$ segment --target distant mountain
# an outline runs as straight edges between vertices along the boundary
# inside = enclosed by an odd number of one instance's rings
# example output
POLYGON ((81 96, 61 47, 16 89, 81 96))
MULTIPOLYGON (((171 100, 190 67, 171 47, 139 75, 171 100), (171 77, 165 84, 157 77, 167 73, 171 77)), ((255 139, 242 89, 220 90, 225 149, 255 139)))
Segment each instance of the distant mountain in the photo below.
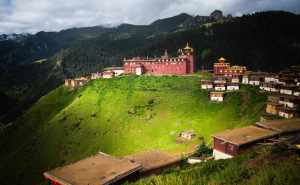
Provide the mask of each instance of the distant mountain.
POLYGON ((210 69, 218 57, 224 56, 233 64, 245 65, 251 70, 278 71, 291 65, 300 64, 300 20, 299 16, 291 13, 278 11, 257 13, 233 18, 229 15, 225 17, 221 11, 216 10, 210 16, 193 16, 186 14, 182 14, 172 17, 155 21, 148 25, 138 25, 124 24, 114 27, 94 26, 96 27, 68 29, 57 32, 40 32, 34 35, 30 35, 20 42, 16 42, 12 40, 6 40, 0 43, 0 92, 16 102, 16 106, 23 110, 40 97, 63 82, 62 79, 84 75, 101 70, 105 67, 114 65, 118 66, 122 65, 122 58, 136 56, 160 56, 166 48, 174 56, 178 48, 183 46, 189 41, 195 49, 197 69, 203 68, 210 69))
POLYGON ((27 38, 27 37, 31 35, 29 34, 3 34, 1 35, 0 36, 0 42, 5 41, 11 40, 13 41, 20 42, 27 38))

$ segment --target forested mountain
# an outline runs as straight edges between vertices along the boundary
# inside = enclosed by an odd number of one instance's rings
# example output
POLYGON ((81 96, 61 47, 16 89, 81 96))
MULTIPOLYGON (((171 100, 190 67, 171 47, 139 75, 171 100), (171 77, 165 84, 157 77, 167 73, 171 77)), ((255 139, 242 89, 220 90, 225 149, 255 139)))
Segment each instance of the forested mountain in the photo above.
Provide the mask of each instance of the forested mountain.
POLYGON ((99 26, 87 28, 77 28, 65 30, 58 32, 40 32, 34 35, 28 35, 20 41, 4 39, 0 42, 0 93, 12 100, 6 112, 11 112, 9 119, 5 119, 7 114, 2 113, 3 121, 8 121, 15 117, 15 112, 22 110, 43 95, 63 82, 63 78, 85 75, 113 65, 120 66, 124 57, 139 56, 161 56, 164 50, 168 49, 170 53, 175 55, 178 48, 184 46, 186 42, 190 42, 195 49, 197 68, 203 68, 210 69, 218 57, 223 56, 229 59, 231 63, 246 65, 249 69, 254 70, 277 71, 286 67, 300 63, 300 15, 284 12, 267 12, 257 13, 236 18, 225 17, 216 10, 211 16, 191 16, 187 14, 182 14, 169 18, 158 20, 149 25, 136 25, 124 24, 111 28, 99 26))

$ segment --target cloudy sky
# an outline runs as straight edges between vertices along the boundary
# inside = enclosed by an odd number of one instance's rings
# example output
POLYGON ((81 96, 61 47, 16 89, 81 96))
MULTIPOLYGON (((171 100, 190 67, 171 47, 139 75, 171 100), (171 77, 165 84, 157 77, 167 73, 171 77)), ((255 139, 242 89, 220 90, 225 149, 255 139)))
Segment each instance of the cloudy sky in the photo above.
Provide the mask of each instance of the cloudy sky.
POLYGON ((300 13, 300 0, 0 0, 0 33, 34 33, 41 30, 48 31, 56 31, 72 27, 82 27, 106 24, 132 23, 133 24, 148 24, 157 19, 172 16, 184 12, 194 15, 207 15, 216 9, 220 9, 226 14, 230 13, 234 15, 240 15, 244 13, 251 13, 256 11, 271 10, 284 10, 296 13, 300 13))

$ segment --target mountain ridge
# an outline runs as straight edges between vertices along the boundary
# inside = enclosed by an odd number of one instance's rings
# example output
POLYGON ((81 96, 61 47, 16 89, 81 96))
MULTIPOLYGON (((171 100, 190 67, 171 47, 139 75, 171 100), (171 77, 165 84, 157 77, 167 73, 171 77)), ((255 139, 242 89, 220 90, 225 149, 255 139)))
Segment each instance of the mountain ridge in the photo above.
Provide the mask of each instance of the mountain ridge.
MULTIPOLYGON (((40 97, 63 82, 64 78, 76 77, 99 71, 106 67, 113 66, 121 66, 123 57, 144 56, 161 56, 166 48, 171 55, 176 55, 177 49, 184 46, 189 41, 195 49, 196 65, 197 69, 211 69, 213 64, 219 56, 224 56, 233 64, 245 65, 251 70, 276 71, 298 63, 300 59, 299 52, 300 47, 299 28, 299 15, 280 11, 272 11, 246 15, 207 24, 199 24, 195 21, 189 22, 189 16, 185 14, 180 14, 173 19, 167 18, 166 24, 159 25, 163 19, 158 22, 156 26, 123 24, 115 28, 94 27, 90 28, 77 28, 61 31, 60 33, 42 32, 29 37, 24 44, 8 41, 0 42, 0 92, 16 101, 17 107, 28 107, 40 97), (35 62, 41 60, 45 61, 42 63, 35 62), (47 82, 51 85, 43 85, 47 82)), ((23 110, 27 108, 19 108, 23 110)), ((15 117, 13 113, 11 117, 15 117)))

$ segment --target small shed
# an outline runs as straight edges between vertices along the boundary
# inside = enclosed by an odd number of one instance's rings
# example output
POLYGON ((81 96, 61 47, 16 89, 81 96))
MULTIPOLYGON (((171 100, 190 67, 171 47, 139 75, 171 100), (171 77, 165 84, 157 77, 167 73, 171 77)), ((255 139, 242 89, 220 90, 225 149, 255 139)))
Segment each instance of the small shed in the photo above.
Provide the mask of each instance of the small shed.
POLYGON ((197 135, 193 132, 195 131, 184 131, 180 133, 180 137, 187 140, 191 140, 197 135))

